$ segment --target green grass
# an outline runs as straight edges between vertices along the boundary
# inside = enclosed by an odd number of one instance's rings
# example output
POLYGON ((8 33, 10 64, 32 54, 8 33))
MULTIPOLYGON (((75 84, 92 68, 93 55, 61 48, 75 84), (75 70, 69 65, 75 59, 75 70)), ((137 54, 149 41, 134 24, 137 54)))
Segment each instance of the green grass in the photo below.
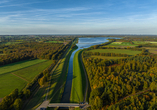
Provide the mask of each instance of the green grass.
POLYGON ((3 44, 8 45, 21 43, 23 42, 1 42, 0 44, 3 45, 3 44))
POLYGON ((26 84, 32 80, 33 80, 33 78, 41 72, 51 64, 53 62, 50 60, 41 60, 37 59, 35 60, 31 60, 23 61, 15 63, 0 67, 0 74, 1 72, 0 77, 0 98, 2 98, 10 93, 15 89, 18 88, 20 90, 22 90, 26 85, 26 84))
POLYGON ((137 46, 139 45, 133 44, 132 44, 129 42, 113 42, 107 46, 137 46))
POLYGON ((46 60, 36 59, 34 60, 29 60, 21 61, 14 63, 13 63, 6 65, 0 67, 0 74, 8 73, 11 72, 24 68, 37 64, 43 62, 47 61, 46 60))
POLYGON ((71 93, 70 102, 82 102, 84 99, 84 94, 86 85, 86 81, 84 72, 81 62, 80 58, 81 52, 81 50, 80 50, 76 52, 73 59, 73 77, 72 84, 71 93))
POLYGON ((136 51, 123 49, 93 49, 95 50, 90 50, 88 51, 94 52, 107 53, 118 53, 131 55, 135 55, 141 53, 141 51, 136 51))
POLYGON ((15 74, 29 81, 33 80, 33 78, 45 69, 53 63, 51 62, 53 61, 50 60, 37 64, 24 68, 13 72, 15 74))
POLYGON ((115 57, 103 56, 97 56, 91 55, 93 56, 87 56, 90 57, 95 58, 108 59, 121 59, 126 57, 115 57))
POLYGON ((144 44, 151 43, 149 41, 133 41, 134 44, 144 44))
POLYGON ((1 74, 0 77, 0 98, 2 98, 7 95, 11 93, 14 89, 19 88, 17 89, 22 90, 25 86, 27 83, 27 82, 20 78, 10 73, 6 73, 8 74, 1 74))
POLYGON ((46 41, 46 43, 63 43, 63 41, 46 41))

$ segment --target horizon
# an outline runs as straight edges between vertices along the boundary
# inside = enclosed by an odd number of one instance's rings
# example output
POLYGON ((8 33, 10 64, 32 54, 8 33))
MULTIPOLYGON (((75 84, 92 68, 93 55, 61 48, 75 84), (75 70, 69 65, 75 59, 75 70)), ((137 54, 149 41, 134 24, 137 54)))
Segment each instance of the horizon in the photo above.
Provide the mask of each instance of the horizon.
POLYGON ((2 0, 0 3, 0 15, 1 13, 0 20, 0 35, 58 35, 157 35, 157 20, 156 22, 157 17, 156 12, 157 14, 157 6, 156 8, 157 1, 153 0, 148 1, 146 0, 142 1, 142 0, 137 1, 135 0, 122 1, 118 0, 106 0, 108 1, 100 0, 96 1, 92 0, 83 1, 83 0, 78 1, 64 0, 60 1, 54 0, 45 0, 47 1, 37 0, 32 1, 28 0, 26 1, 10 0, 2 0))

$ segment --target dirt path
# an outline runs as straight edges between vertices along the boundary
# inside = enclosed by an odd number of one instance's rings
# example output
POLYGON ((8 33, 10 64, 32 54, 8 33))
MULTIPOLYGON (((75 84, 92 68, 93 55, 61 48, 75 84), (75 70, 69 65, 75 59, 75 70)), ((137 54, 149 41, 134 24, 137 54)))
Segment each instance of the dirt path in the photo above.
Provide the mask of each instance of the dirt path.
POLYGON ((29 81, 13 73, 10 74, 12 74, 28 82, 29 82, 29 81))
POLYGON ((88 79, 86 71, 82 60, 81 53, 80 56, 79 55, 81 62, 84 72, 86 79, 86 86, 84 96, 84 102, 86 102, 86 98, 88 89, 88 79))

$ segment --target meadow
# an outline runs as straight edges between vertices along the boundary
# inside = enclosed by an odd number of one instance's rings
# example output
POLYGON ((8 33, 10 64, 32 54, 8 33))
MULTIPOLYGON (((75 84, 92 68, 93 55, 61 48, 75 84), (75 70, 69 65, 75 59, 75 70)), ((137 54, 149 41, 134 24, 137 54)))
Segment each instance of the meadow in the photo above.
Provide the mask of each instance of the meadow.
POLYGON ((147 48, 149 52, 153 54, 157 54, 157 48, 148 47, 144 47, 146 50, 147 48))
POLYGON ((0 67, 0 74, 8 73, 11 72, 24 68, 34 65, 40 63, 47 61, 47 60, 40 59, 36 59, 34 60, 27 60, 21 61, 14 63, 8 64, 0 67))
POLYGON ((107 53, 118 53, 131 55, 135 55, 141 53, 141 51, 136 51, 123 49, 93 49, 95 50, 90 50, 87 52, 91 51, 89 52, 94 52, 107 53))
POLYGON ((0 98, 2 98, 7 95, 11 93, 14 89, 19 88, 17 89, 22 90, 28 82, 10 73, 5 73, 7 74, 1 74, 0 77, 0 98))
POLYGON ((116 57, 104 56, 97 56, 91 55, 93 56, 89 56, 87 57, 97 58, 106 59, 110 59, 108 60, 113 59, 113 60, 116 59, 121 59, 126 57, 116 57))
POLYGON ((133 44, 132 44, 129 42, 113 42, 107 46, 137 46, 139 45, 133 44))
POLYGON ((50 65, 53 63, 51 62, 53 61, 49 60, 47 61, 33 65, 19 70, 12 72, 15 74, 25 79, 30 82, 33 78, 41 72, 50 65))
POLYGON ((19 91, 23 89, 26 85, 29 82, 37 75, 49 66, 52 62, 51 60, 44 60, 36 59, 34 60, 27 60, 14 63, 10 64, 9 64, 5 66, 0 67, 0 85, 1 83, 0 87, 1 89, 0 94, 0 98, 2 98, 10 93, 15 89, 18 88, 19 90, 19 91))

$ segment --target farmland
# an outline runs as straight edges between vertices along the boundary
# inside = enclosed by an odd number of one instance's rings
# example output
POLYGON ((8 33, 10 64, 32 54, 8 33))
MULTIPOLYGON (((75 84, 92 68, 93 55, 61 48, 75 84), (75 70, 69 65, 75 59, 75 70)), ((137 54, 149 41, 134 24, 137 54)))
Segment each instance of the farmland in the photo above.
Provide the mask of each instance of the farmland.
POLYGON ((113 42, 107 46, 137 46, 139 45, 133 44, 132 44, 129 42, 113 42))
POLYGON ((14 63, 10 64, 9 64, 5 66, 0 67, 1 72, 0 75, 0 88, 2 88, 0 92, 0 98, 2 98, 7 95, 16 88, 20 89, 19 90, 23 89, 28 82, 29 82, 37 75, 51 64, 53 62, 50 60, 43 60, 38 59, 34 60, 27 60, 14 63), (9 68, 11 69, 8 69, 9 68))
POLYGON ((96 49, 92 50, 88 50, 91 52, 95 52, 106 53, 118 53, 131 55, 135 55, 141 53, 141 51, 135 51, 122 49, 96 49))
POLYGON ((103 56, 97 56, 91 55, 93 56, 87 56, 90 57, 95 58, 108 59, 121 59, 126 57, 115 57, 103 56))
POLYGON ((7 95, 11 93, 15 88, 18 88, 20 90, 25 87, 25 86, 28 82, 10 73, 5 73, 7 74, 1 74, 0 77, 0 98, 2 98, 7 95))
POLYGON ((34 59, 36 60, 27 60, 14 63, 13 63, 3 66, 0 67, 0 74, 2 74, 12 72, 16 70, 17 70, 31 66, 42 62, 45 62, 47 60, 34 59))

